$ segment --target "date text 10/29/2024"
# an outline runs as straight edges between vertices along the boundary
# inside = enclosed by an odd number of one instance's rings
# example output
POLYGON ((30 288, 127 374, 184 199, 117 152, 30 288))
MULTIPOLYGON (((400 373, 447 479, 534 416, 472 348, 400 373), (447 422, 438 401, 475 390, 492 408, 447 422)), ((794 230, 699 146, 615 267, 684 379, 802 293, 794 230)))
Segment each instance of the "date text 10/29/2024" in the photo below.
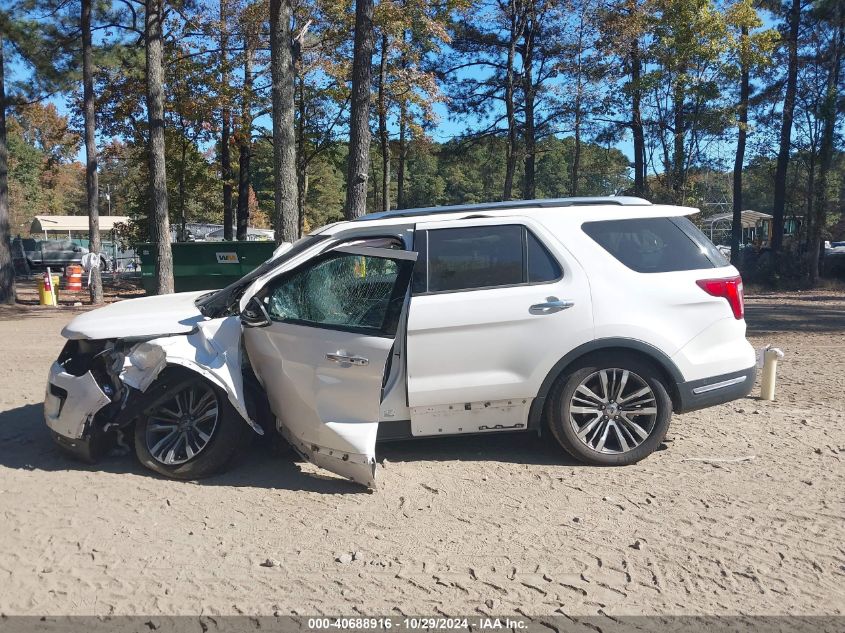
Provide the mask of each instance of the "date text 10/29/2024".
POLYGON ((351 631, 372 630, 415 631, 419 630, 430 631, 484 631, 515 630, 528 629, 527 622, 519 618, 475 617, 387 617, 330 617, 308 618, 307 623, 307 628, 314 631, 323 630, 347 630, 351 631))

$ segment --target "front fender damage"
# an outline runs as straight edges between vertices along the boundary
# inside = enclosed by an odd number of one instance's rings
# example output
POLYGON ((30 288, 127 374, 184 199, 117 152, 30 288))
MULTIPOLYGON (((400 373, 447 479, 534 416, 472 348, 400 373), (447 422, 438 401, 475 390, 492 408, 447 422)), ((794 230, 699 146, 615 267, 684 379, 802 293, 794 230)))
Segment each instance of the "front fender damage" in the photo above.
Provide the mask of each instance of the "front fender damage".
POLYGON ((144 393, 168 364, 182 366, 201 375, 222 389, 235 409, 258 434, 263 435, 263 430, 251 417, 247 410, 244 389, 240 344, 241 338, 241 325, 238 317, 232 316, 201 322, 189 335, 164 337, 138 343, 131 348, 126 355, 120 377, 123 383, 144 393))
POLYGON ((263 435, 264 431, 251 417, 246 407, 241 352, 241 326, 237 316, 200 322, 191 333, 142 340, 70 341, 50 372, 44 409, 45 419, 59 445, 87 461, 93 461, 110 445, 121 444, 121 431, 167 396, 167 392, 177 387, 193 373, 201 375, 224 391, 232 405, 256 433, 263 435), (184 368, 181 374, 172 374, 173 368, 184 368))

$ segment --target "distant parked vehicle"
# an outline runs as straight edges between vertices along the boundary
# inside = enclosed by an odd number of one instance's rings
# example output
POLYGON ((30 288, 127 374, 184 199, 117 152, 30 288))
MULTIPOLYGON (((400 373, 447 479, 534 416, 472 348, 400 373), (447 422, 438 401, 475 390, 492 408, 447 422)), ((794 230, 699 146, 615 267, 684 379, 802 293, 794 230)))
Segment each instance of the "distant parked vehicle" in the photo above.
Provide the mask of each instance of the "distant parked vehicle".
POLYGON ((845 254, 845 241, 825 241, 825 255, 836 255, 845 254))
MULTIPOLYGON (((24 253, 30 268, 40 270, 49 267, 58 269, 73 264, 80 265, 84 255, 88 253, 89 249, 78 245, 71 240, 64 239, 52 240, 38 240, 31 238, 15 238, 22 243, 24 253)), ((101 270, 110 270, 110 259, 105 255, 101 255, 101 261, 100 266, 101 270)))

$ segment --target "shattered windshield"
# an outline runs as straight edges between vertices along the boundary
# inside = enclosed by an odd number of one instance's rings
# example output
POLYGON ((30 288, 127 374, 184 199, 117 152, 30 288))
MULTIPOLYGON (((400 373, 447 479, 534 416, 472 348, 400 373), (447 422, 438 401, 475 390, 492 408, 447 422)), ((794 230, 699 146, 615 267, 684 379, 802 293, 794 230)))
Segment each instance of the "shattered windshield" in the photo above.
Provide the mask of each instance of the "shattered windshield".
POLYGON ((253 281, 287 261, 297 256, 317 243, 329 237, 325 235, 307 235, 298 240, 288 249, 274 258, 268 260, 238 280, 218 291, 203 295, 197 299, 195 303, 203 315, 212 318, 222 316, 228 313, 234 308, 244 291, 253 281))

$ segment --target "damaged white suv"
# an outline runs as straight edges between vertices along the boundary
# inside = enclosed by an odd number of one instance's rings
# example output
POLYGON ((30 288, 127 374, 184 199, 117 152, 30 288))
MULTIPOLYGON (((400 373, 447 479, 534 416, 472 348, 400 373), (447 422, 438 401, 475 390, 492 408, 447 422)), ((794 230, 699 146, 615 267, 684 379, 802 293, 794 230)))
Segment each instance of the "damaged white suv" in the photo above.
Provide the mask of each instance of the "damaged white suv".
POLYGON ((629 465, 651 454, 665 438, 671 415, 729 401, 749 394, 755 377, 755 353, 746 339, 740 276, 687 217, 696 209, 656 205, 636 198, 613 198, 526 201, 395 211, 326 226, 275 253, 273 258, 228 288, 123 301, 76 317, 62 332, 69 341, 51 368, 45 403, 45 419, 60 446, 93 460, 120 437, 130 439, 141 462, 160 473, 177 478, 199 478, 221 470, 253 435, 279 430, 307 460, 370 487, 374 485, 376 440, 463 434, 549 430, 565 451, 583 462, 600 465, 629 465))

